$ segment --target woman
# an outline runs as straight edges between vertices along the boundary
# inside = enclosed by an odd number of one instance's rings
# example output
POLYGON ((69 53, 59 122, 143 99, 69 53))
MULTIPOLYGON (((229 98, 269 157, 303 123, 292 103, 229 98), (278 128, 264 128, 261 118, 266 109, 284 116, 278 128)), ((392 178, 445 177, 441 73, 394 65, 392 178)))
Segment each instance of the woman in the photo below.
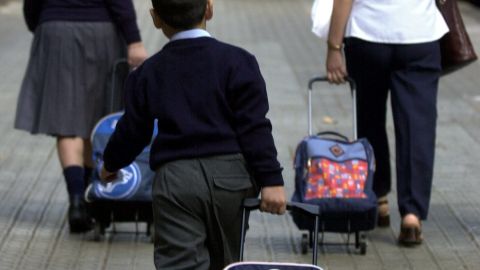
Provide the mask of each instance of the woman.
POLYGON ((15 123, 15 128, 25 130, 35 134, 46 134, 56 137, 58 154, 65 178, 70 204, 68 215, 70 232, 82 232, 88 230, 91 224, 83 198, 85 184, 92 170, 91 147, 89 140, 90 133, 97 121, 108 112, 104 111, 105 92, 113 64, 118 59, 127 57, 131 68, 140 65, 147 55, 141 40, 132 0, 117 0, 113 1, 95 0, 24 0, 24 15, 28 27, 34 34, 29 62, 19 95, 15 123))
POLYGON ((343 83, 347 74, 357 82, 358 135, 367 138, 373 146, 377 162, 377 168, 374 179, 374 190, 379 199, 378 226, 389 226, 389 213, 387 195, 391 188, 391 177, 388 144, 386 128, 386 102, 390 90, 392 111, 395 128, 397 194, 399 211, 402 217, 400 233, 398 240, 400 244, 409 245, 421 244, 422 240, 421 220, 427 219, 432 183, 435 141, 437 88, 441 69, 440 58, 439 39, 449 30, 436 6, 435 0, 391 0, 387 1, 367 0, 335 0, 328 39, 327 64, 327 75, 331 83, 343 83), (343 58, 342 47, 345 54, 345 62, 343 58))

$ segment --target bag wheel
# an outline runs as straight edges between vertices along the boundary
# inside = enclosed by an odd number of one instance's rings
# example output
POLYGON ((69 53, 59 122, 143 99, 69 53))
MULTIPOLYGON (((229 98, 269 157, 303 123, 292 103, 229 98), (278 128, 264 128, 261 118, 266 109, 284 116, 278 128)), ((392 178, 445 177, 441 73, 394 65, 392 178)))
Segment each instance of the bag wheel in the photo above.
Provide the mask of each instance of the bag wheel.
POLYGON ((155 228, 153 222, 151 222, 147 224, 147 235, 150 236, 150 242, 153 243, 154 243, 155 235, 155 228))
POLYGON ((309 246, 310 246, 310 242, 307 234, 305 232, 303 235, 302 233, 301 244, 301 254, 307 254, 309 246))
POLYGON ((93 240, 97 242, 101 241, 103 236, 104 236, 105 232, 105 228, 100 222, 96 222, 94 223, 93 234, 93 240))
POLYGON ((366 255, 367 244, 364 242, 363 241, 360 245, 360 254, 362 255, 366 255))

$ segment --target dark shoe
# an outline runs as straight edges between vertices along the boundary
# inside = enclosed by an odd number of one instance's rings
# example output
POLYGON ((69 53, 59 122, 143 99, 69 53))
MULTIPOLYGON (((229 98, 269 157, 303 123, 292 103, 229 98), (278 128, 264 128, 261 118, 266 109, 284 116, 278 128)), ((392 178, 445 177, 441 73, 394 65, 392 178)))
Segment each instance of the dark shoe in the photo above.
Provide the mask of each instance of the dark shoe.
POLYGON ((417 217, 418 223, 416 224, 405 224, 403 218, 398 239, 398 243, 401 245, 409 247, 421 244, 423 242, 423 238, 420 219, 419 221, 417 217))
POLYGON ((389 227, 390 225, 390 218, 388 200, 386 196, 384 196, 379 198, 377 202, 378 206, 377 226, 380 227, 389 227))
POLYGON ((73 196, 70 200, 70 204, 68 212, 68 218, 70 230, 71 233, 80 233, 85 232, 92 229, 92 221, 88 213, 87 209, 86 204, 82 197, 78 196, 73 196))

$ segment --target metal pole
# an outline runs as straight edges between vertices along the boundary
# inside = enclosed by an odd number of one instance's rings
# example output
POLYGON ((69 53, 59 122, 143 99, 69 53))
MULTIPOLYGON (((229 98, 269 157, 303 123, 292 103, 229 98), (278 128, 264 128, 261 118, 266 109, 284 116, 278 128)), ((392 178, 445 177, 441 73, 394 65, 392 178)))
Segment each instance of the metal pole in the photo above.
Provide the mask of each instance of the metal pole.
POLYGON ((244 245, 245 235, 246 211, 248 211, 244 208, 243 207, 242 214, 242 221, 241 228, 240 245, 240 249, 239 260, 242 261, 243 261, 244 245))
POLYGON ((354 80, 349 77, 347 77, 348 83, 349 81, 351 91, 352 99, 352 119, 353 135, 353 139, 354 141, 358 139, 357 120, 357 97, 356 84, 354 80))
POLYGON ((319 217, 317 214, 315 217, 315 222, 314 226, 315 226, 314 232, 313 255, 312 263, 315 265, 317 265, 318 249, 318 231, 319 221, 319 217))
POLYGON ((312 88, 309 88, 308 91, 308 134, 309 136, 313 135, 312 126, 312 88))

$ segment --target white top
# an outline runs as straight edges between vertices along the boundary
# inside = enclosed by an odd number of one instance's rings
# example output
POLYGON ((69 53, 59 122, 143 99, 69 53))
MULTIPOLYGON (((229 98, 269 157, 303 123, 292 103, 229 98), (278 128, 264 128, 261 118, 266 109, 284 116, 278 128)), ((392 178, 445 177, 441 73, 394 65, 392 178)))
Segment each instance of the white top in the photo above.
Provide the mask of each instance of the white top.
POLYGON ((354 0, 350 17, 346 30, 345 37, 356 37, 365 40, 374 42, 385 43, 404 44, 430 42, 438 39, 448 32, 448 28, 443 17, 436 6, 435 0, 354 0))

